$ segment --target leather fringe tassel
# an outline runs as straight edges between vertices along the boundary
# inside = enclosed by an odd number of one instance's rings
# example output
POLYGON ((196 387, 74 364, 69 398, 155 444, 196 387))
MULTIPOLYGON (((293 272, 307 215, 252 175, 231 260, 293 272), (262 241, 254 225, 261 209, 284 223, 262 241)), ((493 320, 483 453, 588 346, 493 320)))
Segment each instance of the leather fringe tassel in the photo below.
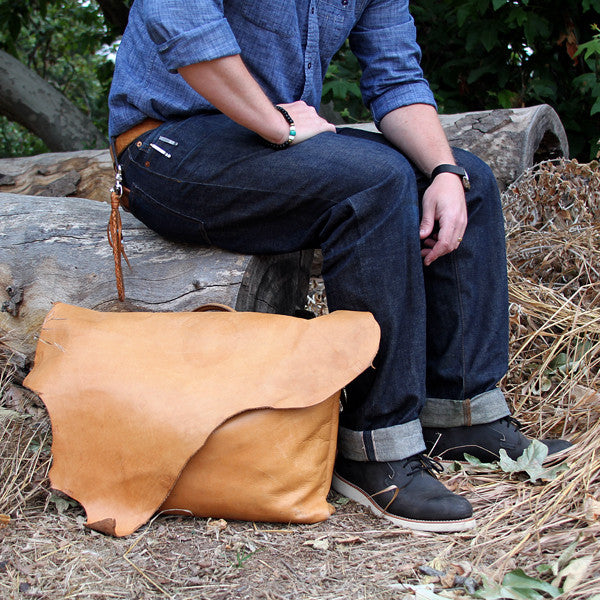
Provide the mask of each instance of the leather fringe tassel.
POLYGON ((131 267, 122 244, 122 223, 119 209, 120 203, 120 196, 113 190, 111 193, 111 212, 107 229, 107 233, 108 241, 113 251, 115 267, 116 284, 118 293, 118 298, 122 303, 125 299, 125 293, 121 260, 122 255, 130 269, 131 267))

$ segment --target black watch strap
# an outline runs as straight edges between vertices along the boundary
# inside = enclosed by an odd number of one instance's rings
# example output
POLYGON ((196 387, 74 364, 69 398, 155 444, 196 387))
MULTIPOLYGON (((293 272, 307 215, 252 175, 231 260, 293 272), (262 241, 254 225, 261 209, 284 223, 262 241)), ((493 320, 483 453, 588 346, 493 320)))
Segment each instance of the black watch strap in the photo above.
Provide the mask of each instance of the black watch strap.
POLYGON ((467 173, 465 169, 461 167, 455 165, 449 164, 441 164, 434 168, 431 174, 431 181, 438 175, 442 173, 451 173, 461 177, 462 184, 465 190, 470 190, 470 181, 467 173))

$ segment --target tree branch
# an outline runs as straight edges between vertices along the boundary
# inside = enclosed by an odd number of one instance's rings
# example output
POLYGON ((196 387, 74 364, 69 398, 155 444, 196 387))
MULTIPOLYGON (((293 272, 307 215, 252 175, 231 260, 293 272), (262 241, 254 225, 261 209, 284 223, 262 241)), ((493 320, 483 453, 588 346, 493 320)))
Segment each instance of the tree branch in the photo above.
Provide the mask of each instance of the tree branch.
POLYGON ((24 64, 4 51, 0 50, 0 79, 3 83, 0 87, 0 113, 19 123, 40 137, 52 151, 62 151, 99 148, 107 147, 107 142, 89 118, 84 114, 61 93, 24 64))
POLYGON ((115 34, 122 35, 128 22, 129 8, 124 0, 97 0, 107 23, 115 34))

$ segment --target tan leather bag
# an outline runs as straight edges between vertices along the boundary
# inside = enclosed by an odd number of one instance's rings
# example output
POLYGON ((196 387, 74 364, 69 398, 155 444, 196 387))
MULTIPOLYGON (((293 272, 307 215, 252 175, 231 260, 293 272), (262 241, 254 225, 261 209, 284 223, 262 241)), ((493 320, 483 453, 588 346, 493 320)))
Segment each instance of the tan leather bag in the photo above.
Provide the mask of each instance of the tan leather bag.
POLYGON ((340 311, 310 320, 271 314, 206 312, 176 313, 112 313, 98 312, 58 303, 47 316, 42 327, 33 369, 24 384, 42 397, 51 417, 53 430, 51 485, 79 501, 86 510, 89 528, 119 536, 132 533, 160 509, 205 517, 278 522, 315 522, 325 519, 333 512, 326 500, 335 456, 339 390, 372 364, 379 342, 379 328, 370 313, 340 311))

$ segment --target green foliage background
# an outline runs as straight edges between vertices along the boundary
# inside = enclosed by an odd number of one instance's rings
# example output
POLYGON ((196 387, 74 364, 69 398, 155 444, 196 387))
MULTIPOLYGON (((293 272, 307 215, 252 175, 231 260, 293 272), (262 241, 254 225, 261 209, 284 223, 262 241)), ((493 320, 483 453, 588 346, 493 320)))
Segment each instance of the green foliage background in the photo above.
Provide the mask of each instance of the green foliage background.
MULTIPOLYGON (((9 0, 0 0, 0 48, 12 54, 67 96, 77 107, 90 116, 100 131, 107 133, 107 97, 114 65, 108 56, 114 48, 115 35, 110 32, 96 3, 76 0, 20 0, 16 2, 9 0)), ((19 125, 0 116, 0 156, 23 156, 48 151, 43 142, 19 125)))
POLYGON ((431 0, 415 0, 412 5, 412 12, 418 27, 419 42, 423 50, 423 66, 438 100, 441 112, 450 113, 501 107, 516 107, 547 103, 557 111, 568 132, 572 155, 586 160, 597 153, 600 130, 600 41, 593 24, 600 23, 600 0, 453 0, 446 2, 431 0), (587 44, 585 53, 576 54, 580 44, 587 44))
MULTIPOLYGON (((411 10, 417 24, 423 55, 422 65, 437 99, 440 111, 447 113, 548 103, 556 109, 566 127, 573 156, 585 161, 597 154, 600 135, 600 34, 600 0, 412 0, 411 10)), ((93 119, 100 131, 106 131, 106 100, 112 69, 108 55, 117 36, 115 29, 107 25, 95 0, 0 0, 0 47, 13 54, 52 83, 93 119)), ((346 44, 337 54, 326 77, 323 100, 332 103, 347 121, 366 120, 369 116, 360 99, 360 67, 346 44)), ((16 125, 0 119, 0 155, 21 155, 44 151, 43 144, 16 125)))

